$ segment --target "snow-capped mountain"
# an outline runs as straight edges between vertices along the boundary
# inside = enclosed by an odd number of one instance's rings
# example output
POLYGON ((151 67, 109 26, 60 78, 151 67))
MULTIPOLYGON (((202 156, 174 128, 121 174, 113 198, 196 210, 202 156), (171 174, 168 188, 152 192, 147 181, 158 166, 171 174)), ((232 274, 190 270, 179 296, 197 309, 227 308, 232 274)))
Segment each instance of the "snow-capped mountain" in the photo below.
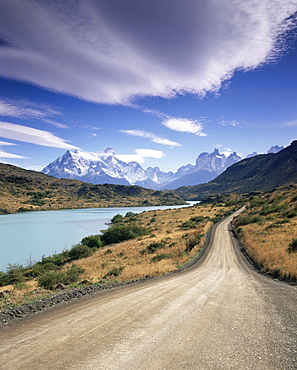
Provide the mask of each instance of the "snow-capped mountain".
POLYGON ((280 151, 284 149, 284 148, 282 145, 281 147, 277 145, 273 146, 267 151, 267 154, 272 153, 274 154, 279 152, 280 151))
MULTIPOLYGON (((210 153, 204 152, 199 155, 195 162, 195 165, 189 164, 182 166, 175 172, 170 171, 168 172, 163 171, 158 167, 148 167, 145 171, 138 162, 131 162, 127 163, 118 159, 114 151, 111 147, 107 147, 101 152, 94 153, 81 151, 72 151, 68 150, 64 155, 48 165, 41 172, 59 178, 77 179, 86 182, 95 184, 108 183, 123 185, 139 185, 147 188, 156 189, 175 189, 180 186, 195 185, 208 182, 212 180, 232 165, 242 159, 234 152, 227 157, 217 149, 210 153)), ((268 153, 276 153, 283 148, 276 145, 269 150, 268 153)))
POLYGON ((103 183, 109 183, 125 185, 129 185, 144 181, 147 177, 142 167, 136 162, 126 163, 116 158, 114 151, 111 147, 106 147, 103 152, 93 153, 81 151, 72 151, 68 150, 62 157, 60 157, 51 163, 42 170, 43 173, 59 178, 77 179, 82 181, 96 184, 103 183))
POLYGON ((219 149, 215 149, 212 153, 204 152, 200 154, 196 160, 195 166, 186 167, 186 171, 180 176, 176 179, 170 183, 165 186, 171 189, 174 189, 181 186, 186 186, 199 184, 209 182, 223 172, 227 168, 233 164, 241 160, 241 157, 234 152, 227 157, 223 153, 219 153, 219 149))
MULTIPOLYGON (((280 146, 276 145, 275 146, 271 146, 271 148, 267 151, 267 155, 268 154, 272 153, 275 154, 284 149, 284 146, 280 146)), ((256 152, 254 152, 250 154, 245 158, 250 158, 259 154, 256 152)))

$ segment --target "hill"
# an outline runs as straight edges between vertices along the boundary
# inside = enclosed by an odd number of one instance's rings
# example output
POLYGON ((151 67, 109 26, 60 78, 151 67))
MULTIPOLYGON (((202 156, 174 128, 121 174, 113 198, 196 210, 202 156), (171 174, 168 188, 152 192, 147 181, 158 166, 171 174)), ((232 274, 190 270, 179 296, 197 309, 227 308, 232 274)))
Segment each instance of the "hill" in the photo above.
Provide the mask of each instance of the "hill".
POLYGON ((297 141, 295 140, 289 146, 275 154, 272 153, 248 158, 234 164, 213 180, 208 183, 194 186, 181 187, 176 189, 176 193, 184 199, 200 199, 204 197, 214 195, 226 193, 249 193, 255 191, 268 191, 280 186, 293 184, 297 184, 297 141))
POLYGON ((130 186, 107 184, 94 185, 89 183, 85 183, 78 180, 62 179, 58 179, 42 173, 24 169, 10 165, 0 163, 0 214, 4 214, 25 211, 50 210, 80 208, 115 207, 130 206, 169 205, 181 205, 186 203, 172 191, 158 191, 146 189, 139 186, 130 186))

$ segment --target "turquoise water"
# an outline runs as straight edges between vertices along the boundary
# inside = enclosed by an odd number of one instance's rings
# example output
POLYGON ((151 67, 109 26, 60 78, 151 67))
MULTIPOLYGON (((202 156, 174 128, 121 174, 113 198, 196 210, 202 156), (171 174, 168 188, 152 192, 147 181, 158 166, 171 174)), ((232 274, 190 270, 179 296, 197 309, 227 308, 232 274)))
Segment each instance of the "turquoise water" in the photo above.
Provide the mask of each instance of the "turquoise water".
MULTIPOLYGON (((129 211, 136 213, 158 209, 179 208, 184 206, 164 206, 160 207, 136 207, 114 208, 101 208, 35 212, 31 212, 7 215, 0 215, 0 229, 1 233, 0 242, 0 271, 5 271, 9 264, 18 264, 27 265, 30 259, 36 262, 40 260, 44 254, 46 256, 61 252, 64 248, 71 248, 71 246, 81 241, 82 238, 88 235, 101 233, 99 232, 109 226, 105 225, 117 214, 125 215, 129 211)), ((188 202, 190 205, 198 202, 188 202)))

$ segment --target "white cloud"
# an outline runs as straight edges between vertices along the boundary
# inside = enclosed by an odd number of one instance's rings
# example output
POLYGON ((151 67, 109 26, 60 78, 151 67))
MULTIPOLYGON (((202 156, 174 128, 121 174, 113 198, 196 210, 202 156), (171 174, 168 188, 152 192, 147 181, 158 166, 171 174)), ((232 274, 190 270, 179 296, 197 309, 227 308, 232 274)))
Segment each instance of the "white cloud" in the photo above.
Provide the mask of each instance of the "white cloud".
POLYGON ((49 132, 21 125, 0 121, 0 137, 29 143, 43 146, 67 149, 79 149, 79 148, 67 143, 66 141, 60 138, 49 132))
POLYGON ((163 125, 172 130, 174 130, 180 132, 191 133, 200 136, 206 136, 206 135, 203 131, 203 124, 195 120, 191 120, 182 118, 168 118, 162 122, 163 125))
POLYGON ((297 119, 295 120, 293 120, 285 122, 280 125, 282 127, 296 127, 297 125, 297 119))
POLYGON ((280 53, 281 37, 293 21, 292 15, 296 10, 297 5, 296 0, 186 0, 157 0, 147 1, 131 0, 123 2, 118 0, 100 1, 95 0, 55 1, 50 2, 35 0, 0 0, 0 34, 6 45, 0 47, 1 68, 0 72, 2 76, 35 84, 51 90, 72 95, 82 99, 103 103, 127 103, 137 96, 160 96, 168 98, 187 92, 200 95, 219 89, 223 81, 230 79, 235 71, 253 69, 271 60, 280 53))
POLYGON ((6 100, 0 99, 0 116, 8 117, 12 117, 24 119, 38 119, 50 124, 58 128, 65 129, 69 127, 50 118, 53 117, 60 116, 61 112, 55 107, 45 104, 38 104, 27 101, 22 100, 18 101, 12 100, 6 100))
MULTIPOLYGON (((22 159, 29 158, 27 157, 18 155, 10 153, 4 151, 0 148, 0 155, 1 161, 5 163, 4 157, 5 158, 22 159)), ((0 147, 2 146, 16 146, 16 144, 8 142, 0 141, 0 147)))
POLYGON ((165 155, 162 151, 150 149, 135 149, 135 153, 133 154, 126 154, 116 155, 117 158, 127 163, 134 161, 138 162, 139 163, 144 163, 146 162, 146 158, 153 158, 160 159, 164 157, 165 155))
POLYGON ((132 136, 137 136, 150 139, 152 142, 156 143, 173 147, 179 147, 183 146, 181 144, 170 140, 165 138, 159 137, 156 135, 152 133, 140 130, 120 130, 120 132, 122 132, 132 136))
POLYGON ((18 155, 6 152, 5 152, 0 149, 0 158, 7 158, 20 159, 24 159, 29 157, 27 157, 18 155))
POLYGON ((218 121, 218 124, 222 126, 231 126, 235 127, 239 126, 239 122, 235 120, 229 120, 224 117, 220 117, 218 121))

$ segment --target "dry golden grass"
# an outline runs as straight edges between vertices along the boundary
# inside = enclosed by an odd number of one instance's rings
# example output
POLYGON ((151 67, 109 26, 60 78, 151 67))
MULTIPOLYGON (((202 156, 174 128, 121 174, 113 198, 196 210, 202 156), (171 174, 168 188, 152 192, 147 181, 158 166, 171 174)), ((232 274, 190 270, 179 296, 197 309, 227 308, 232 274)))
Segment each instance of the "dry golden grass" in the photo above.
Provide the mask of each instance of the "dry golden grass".
POLYGON ((246 251, 252 258, 264 271, 273 275, 297 281, 297 253, 289 253, 288 248, 293 239, 297 239, 297 189, 284 189, 275 191, 269 194, 264 197, 262 196, 252 200, 251 205, 244 214, 238 217, 234 224, 240 228, 238 234, 243 245, 246 251), (240 225, 241 220, 255 220, 245 225, 240 225))
POLYGON ((76 261, 75 264, 85 269, 85 274, 86 278, 93 282, 113 280, 124 281, 142 278, 146 276, 156 276, 165 274, 174 271, 187 262, 199 252, 203 246, 205 241, 204 237, 201 238, 200 243, 193 248, 189 253, 185 253, 187 240, 194 235, 206 233, 212 224, 212 222, 206 220, 202 222, 194 229, 186 230, 182 230, 179 226, 184 222, 195 216, 214 217, 217 210, 209 206, 191 207, 173 210, 152 211, 143 213, 137 216, 137 224, 151 229, 151 234, 132 240, 105 247, 97 251, 90 257, 76 261), (152 243, 159 243, 164 242, 165 246, 154 253, 140 253, 152 243), (152 261, 152 258, 162 254, 168 255, 172 257, 163 259, 157 262, 152 261), (122 269, 120 276, 106 276, 115 268, 122 269))
MULTIPOLYGON (((140 279, 146 276, 160 276, 176 270, 187 262, 199 252, 205 243, 205 238, 201 237, 199 244, 195 245, 190 252, 185 252, 188 240, 196 235, 205 234, 209 229, 213 222, 208 219, 201 221, 195 228, 184 230, 179 227, 183 222, 187 221, 192 217, 201 216, 211 218, 215 217, 219 211, 227 209, 222 207, 218 208, 210 205, 205 205, 201 206, 189 207, 171 210, 163 210, 143 212, 137 216, 137 224, 149 228, 152 232, 148 235, 124 242, 112 245, 106 246, 98 250, 90 257, 74 261, 64 266, 64 270, 69 268, 74 264, 86 270, 80 280, 87 280, 93 283, 111 283, 115 281, 119 282, 140 279), (151 254, 141 252, 152 243, 157 243, 163 241, 164 247, 151 254), (162 254, 169 258, 160 259, 160 261, 153 261, 152 258, 162 254), (116 277, 110 273, 117 268, 119 273, 116 277)), ((0 287, 0 291, 8 290, 12 292, 7 299, 0 302, 0 309, 32 299, 48 293, 40 288, 36 290, 37 284, 36 280, 30 281, 25 281, 26 286, 21 287, 17 285, 0 287)))

